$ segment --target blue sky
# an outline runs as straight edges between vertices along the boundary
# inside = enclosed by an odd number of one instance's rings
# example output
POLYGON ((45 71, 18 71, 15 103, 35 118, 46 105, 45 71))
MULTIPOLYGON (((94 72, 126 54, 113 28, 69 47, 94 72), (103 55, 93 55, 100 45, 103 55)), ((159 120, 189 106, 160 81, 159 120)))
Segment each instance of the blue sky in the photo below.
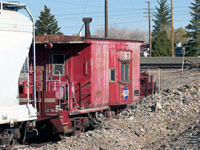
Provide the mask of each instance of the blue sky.
MULTIPOLYGON (((82 17, 92 17, 93 21, 91 24, 91 30, 92 34, 99 28, 104 28, 104 0, 17 0, 23 3, 27 4, 36 20, 39 15, 40 15, 40 11, 43 10, 45 4, 51 9, 51 13, 55 15, 62 32, 66 35, 73 35, 74 33, 78 33, 82 25, 82 17)), ((132 30, 136 29, 148 31, 148 19, 145 14, 147 6, 146 0, 108 0, 109 10, 109 25, 116 25, 120 27, 125 27, 132 30)), ((191 17, 189 13, 190 9, 188 8, 193 0, 174 0, 174 28, 184 27, 188 24, 191 17)), ((155 10, 155 6, 157 6, 157 0, 151 0, 151 4, 152 12, 155 10)), ((172 0, 168 0, 169 5, 172 0)))

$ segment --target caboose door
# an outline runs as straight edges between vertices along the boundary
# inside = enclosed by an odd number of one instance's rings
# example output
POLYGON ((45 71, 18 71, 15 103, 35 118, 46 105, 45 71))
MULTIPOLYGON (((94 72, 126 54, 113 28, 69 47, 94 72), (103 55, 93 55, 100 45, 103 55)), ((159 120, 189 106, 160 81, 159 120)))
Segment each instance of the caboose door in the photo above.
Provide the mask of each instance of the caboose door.
POLYGON ((66 55, 66 53, 62 51, 58 51, 50 53, 49 54, 49 67, 50 77, 48 77, 47 86, 48 87, 47 91, 50 91, 55 93, 55 95, 54 97, 57 104, 57 108, 59 109, 64 108, 64 103, 68 103, 65 101, 68 100, 68 85, 69 81, 67 80, 69 77, 70 73, 68 67, 69 69, 69 64, 68 66, 69 60, 69 55, 66 55))
POLYGON ((110 75, 109 91, 110 105, 114 105, 112 106, 119 105, 123 105, 131 103, 132 99, 132 57, 132 51, 128 50, 110 50, 109 57, 109 77, 110 75))
POLYGON ((67 90, 68 92, 67 87, 69 82, 70 74, 71 73, 69 67, 69 60, 70 56, 65 53, 61 52, 60 53, 56 52, 58 53, 53 53, 51 59, 52 59, 51 63, 52 65, 51 69, 52 75, 53 79, 52 77, 53 82, 50 83, 52 83, 52 87, 53 89, 56 93, 56 99, 62 100, 66 99, 68 95, 67 90))

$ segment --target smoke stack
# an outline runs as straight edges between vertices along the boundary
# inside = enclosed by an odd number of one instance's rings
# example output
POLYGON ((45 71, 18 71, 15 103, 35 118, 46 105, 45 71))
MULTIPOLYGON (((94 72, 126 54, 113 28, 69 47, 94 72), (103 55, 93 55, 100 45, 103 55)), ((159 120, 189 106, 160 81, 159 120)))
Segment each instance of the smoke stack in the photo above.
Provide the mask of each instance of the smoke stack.
POLYGON ((85 37, 87 38, 91 38, 90 29, 90 22, 92 22, 92 18, 83 18, 83 22, 85 23, 85 37))

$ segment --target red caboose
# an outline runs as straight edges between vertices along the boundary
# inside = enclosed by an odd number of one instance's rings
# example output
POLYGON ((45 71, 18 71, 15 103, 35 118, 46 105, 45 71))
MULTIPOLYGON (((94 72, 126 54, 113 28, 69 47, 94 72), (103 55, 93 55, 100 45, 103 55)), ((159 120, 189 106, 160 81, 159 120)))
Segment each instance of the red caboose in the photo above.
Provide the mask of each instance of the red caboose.
MULTIPOLYGON (((89 121, 88 119, 88 115, 98 117, 97 114, 102 113, 109 115, 111 111, 116 111, 125 107, 133 101, 139 100, 140 96, 140 46, 144 43, 139 41, 125 40, 118 40, 104 39, 90 38, 72 37, 60 35, 47 35, 36 37, 36 62, 37 96, 37 103, 39 115, 38 121, 43 121, 42 125, 38 123, 41 127, 45 121, 49 121, 56 128, 58 132, 62 132, 67 133, 75 130, 76 131, 82 130, 83 126, 87 126, 89 121)), ((20 95, 21 99, 28 94, 22 91, 20 95)), ((31 59, 30 61, 30 68, 31 66, 31 59)), ((31 92, 29 92, 29 93, 31 97, 31 92)))

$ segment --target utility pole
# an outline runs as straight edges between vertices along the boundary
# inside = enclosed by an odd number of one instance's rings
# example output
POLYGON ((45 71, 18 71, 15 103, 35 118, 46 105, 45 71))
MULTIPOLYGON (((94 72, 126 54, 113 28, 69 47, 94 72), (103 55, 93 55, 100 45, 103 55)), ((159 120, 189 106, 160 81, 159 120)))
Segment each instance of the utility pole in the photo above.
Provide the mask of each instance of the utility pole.
POLYGON ((144 14, 148 14, 149 15, 144 17, 148 17, 149 29, 149 54, 151 58, 152 56, 152 46, 151 33, 151 17, 152 11, 151 13, 150 2, 151 4, 150 0, 146 1, 147 4, 148 2, 148 8, 145 10, 148 10, 148 12, 144 12, 144 14))
POLYGON ((173 0, 171 0, 171 45, 172 53, 172 57, 175 57, 174 50, 174 33, 173 20, 173 0))
POLYGON ((151 37, 151 13, 150 4, 150 0, 148 0, 148 11, 149 25, 149 47, 150 57, 152 57, 152 50, 151 37))
POLYGON ((105 0, 105 38, 109 37, 108 36, 108 0, 105 0))

